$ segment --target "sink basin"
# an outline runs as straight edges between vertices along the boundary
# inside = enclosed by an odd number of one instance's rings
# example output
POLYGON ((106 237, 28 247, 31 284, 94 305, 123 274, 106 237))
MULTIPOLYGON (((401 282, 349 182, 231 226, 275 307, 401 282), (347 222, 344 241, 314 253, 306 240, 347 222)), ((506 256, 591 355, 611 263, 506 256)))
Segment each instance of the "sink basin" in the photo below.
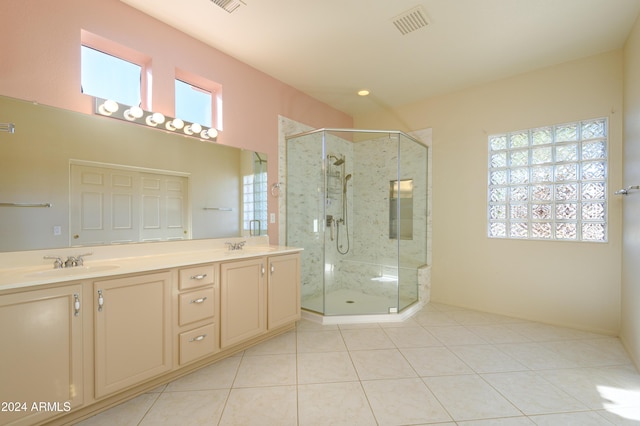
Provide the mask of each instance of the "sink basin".
POLYGON ((100 272, 111 270, 119 268, 119 265, 111 264, 107 264, 103 265, 89 265, 66 268, 50 269, 42 270, 25 274, 24 276, 28 278, 38 278, 57 277, 81 275, 100 272))

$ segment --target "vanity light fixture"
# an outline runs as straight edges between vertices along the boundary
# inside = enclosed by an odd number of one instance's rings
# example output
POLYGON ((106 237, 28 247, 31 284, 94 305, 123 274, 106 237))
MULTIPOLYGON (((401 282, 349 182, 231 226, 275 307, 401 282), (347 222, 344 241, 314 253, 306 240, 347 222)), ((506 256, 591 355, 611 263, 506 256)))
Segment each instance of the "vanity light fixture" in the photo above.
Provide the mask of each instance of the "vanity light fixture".
POLYGON ((115 101, 95 97, 95 114, 130 122, 148 127, 157 128, 172 133, 181 134, 203 140, 212 141, 216 141, 218 136, 218 130, 214 128, 205 127, 197 123, 187 122, 179 118, 167 117, 158 112, 145 111, 141 108, 137 106, 128 106, 115 101))

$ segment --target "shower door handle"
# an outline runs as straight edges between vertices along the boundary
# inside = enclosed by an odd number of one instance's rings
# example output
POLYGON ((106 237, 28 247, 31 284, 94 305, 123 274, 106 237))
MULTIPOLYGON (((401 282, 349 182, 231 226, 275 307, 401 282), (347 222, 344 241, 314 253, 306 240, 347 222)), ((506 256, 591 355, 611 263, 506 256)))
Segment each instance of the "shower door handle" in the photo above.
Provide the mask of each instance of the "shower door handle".
POLYGON ((330 240, 333 241, 334 241, 334 228, 335 220, 334 220, 332 215, 327 215, 326 220, 327 226, 331 227, 330 228, 330 240))

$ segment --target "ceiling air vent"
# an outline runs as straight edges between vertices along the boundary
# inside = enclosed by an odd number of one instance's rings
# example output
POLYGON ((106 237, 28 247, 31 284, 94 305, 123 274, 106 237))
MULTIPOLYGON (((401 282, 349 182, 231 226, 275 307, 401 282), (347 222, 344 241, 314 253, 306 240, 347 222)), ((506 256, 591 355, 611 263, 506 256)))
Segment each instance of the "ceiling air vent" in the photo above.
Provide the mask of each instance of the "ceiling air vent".
POLYGON ((241 0, 211 0, 212 2, 213 3, 220 7, 229 13, 232 13, 242 5, 247 5, 241 0))
POLYGON ((426 13, 420 5, 393 18, 392 21, 398 30, 404 35, 429 25, 429 21, 426 13))

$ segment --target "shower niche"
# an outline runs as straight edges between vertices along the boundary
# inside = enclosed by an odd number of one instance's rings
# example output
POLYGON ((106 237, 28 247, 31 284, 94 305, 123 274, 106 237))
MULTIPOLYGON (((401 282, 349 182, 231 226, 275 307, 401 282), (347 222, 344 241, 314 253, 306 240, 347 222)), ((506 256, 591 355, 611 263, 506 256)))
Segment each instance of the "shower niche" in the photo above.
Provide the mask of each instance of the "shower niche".
POLYGON ((319 129, 286 137, 286 245, 304 247, 302 254, 302 309, 326 316, 392 314, 401 312, 419 300, 418 272, 427 264, 427 170, 428 148, 403 132, 344 129, 319 129))
POLYGON ((405 179, 400 181, 390 181, 389 200, 389 238, 394 239, 398 239, 413 240, 413 179, 405 179))

